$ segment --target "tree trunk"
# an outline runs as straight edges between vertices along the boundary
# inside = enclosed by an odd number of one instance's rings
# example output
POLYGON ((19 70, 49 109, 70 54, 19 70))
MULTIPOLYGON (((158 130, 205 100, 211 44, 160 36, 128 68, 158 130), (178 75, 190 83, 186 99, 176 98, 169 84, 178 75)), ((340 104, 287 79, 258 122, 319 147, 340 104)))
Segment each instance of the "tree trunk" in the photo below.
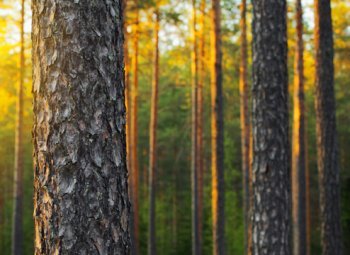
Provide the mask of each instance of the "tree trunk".
POLYGON ((138 128, 137 124, 138 120, 138 72, 139 36, 139 15, 138 0, 135 0, 135 10, 136 14, 134 27, 133 42, 133 49, 134 47, 132 68, 133 72, 133 86, 131 91, 132 99, 131 105, 132 109, 130 116, 131 120, 131 127, 130 131, 131 145, 130 173, 131 175, 132 197, 133 219, 133 230, 132 234, 134 243, 133 245, 134 249, 133 253, 138 255, 139 237, 139 211, 138 194, 139 178, 138 159, 137 155, 138 135, 138 128))
POLYGON ((240 81, 239 85, 240 95, 240 109, 241 135, 242 157, 242 165, 243 187, 243 191, 244 195, 243 204, 244 204, 243 209, 245 225, 244 227, 245 243, 245 254, 251 254, 252 244, 250 212, 251 208, 250 201, 251 201, 250 197, 252 193, 251 186, 250 171, 251 173, 250 154, 250 123, 249 100, 249 91, 247 77, 247 53, 248 49, 247 42, 247 35, 246 12, 246 0, 242 0, 240 9, 241 13, 240 27, 241 33, 241 51, 240 74, 240 81))
POLYGON ((130 212, 127 180, 125 122, 123 43, 123 13, 121 0, 114 0, 106 2, 96 1, 44 1, 34 0, 32 4, 33 14, 33 69, 34 121, 33 135, 35 171, 34 186, 35 254, 129 254, 130 250, 129 224, 130 212))
POLYGON ((193 35, 192 63, 192 143, 191 147, 192 153, 191 179, 192 197, 192 255, 199 255, 199 241, 198 218, 198 150, 198 146, 197 142, 198 136, 198 115, 197 117, 198 109, 198 47, 198 40, 197 27, 197 21, 196 0, 192 0, 193 24, 192 23, 193 35))
POLYGON ((12 233, 12 255, 23 255, 23 172, 24 168, 23 163, 23 97, 24 84, 25 66, 25 44, 24 38, 25 6, 25 0, 22 0, 21 19, 20 32, 21 30, 20 55, 20 78, 19 85, 17 91, 17 104, 16 111, 17 118, 16 122, 15 147, 14 180, 14 201, 12 233))
POLYGON ((342 254, 341 225, 340 222, 340 202, 339 179, 338 150, 336 124, 335 94, 334 89, 334 68, 333 59, 334 55, 333 42, 333 36, 331 10, 331 5, 330 0, 315 0, 315 38, 316 60, 316 118, 317 124, 316 124, 318 164, 320 199, 321 238, 324 255, 337 255, 342 254))
POLYGON ((306 160, 305 119, 304 87, 303 52, 303 28, 302 7, 301 0, 296 0, 295 6, 296 10, 296 44, 295 55, 294 78, 293 121, 293 128, 292 173, 292 201, 293 207, 292 211, 293 219, 293 255, 306 255, 307 250, 306 221, 306 160))
POLYGON ((223 136, 223 102, 222 79, 222 63, 221 40, 221 28, 220 26, 221 20, 220 0, 212 0, 212 55, 211 78, 211 120, 212 164, 212 206, 213 228, 213 255, 219 255, 224 254, 224 174, 224 159, 223 136))
POLYGON ((206 0, 201 0, 200 9, 201 14, 200 19, 200 34, 198 46, 199 50, 198 56, 199 54, 198 64, 199 66, 197 96, 198 105, 197 110, 197 154, 198 184, 197 188, 198 194, 198 228, 199 248, 198 253, 202 254, 203 225, 203 178, 204 174, 203 149, 203 127, 204 121, 203 117, 204 107, 203 90, 205 79, 205 18, 206 0))
POLYGON ((288 84, 287 61, 286 0, 274 1, 270 0, 266 1, 253 0, 253 104, 253 144, 254 148, 253 163, 253 189, 254 201, 252 217, 253 237, 253 254, 265 255, 270 254, 283 254, 287 255, 291 253, 290 236, 290 170, 288 114, 288 84))
POLYGON ((155 209, 155 197, 156 179, 155 181, 156 173, 156 168, 157 142, 156 144, 157 136, 158 107, 158 96, 159 74, 159 32, 160 20, 158 2, 155 12, 154 45, 154 68, 152 88, 151 108, 150 131, 150 147, 149 154, 150 152, 149 167, 149 222, 148 245, 148 255, 156 255, 156 248, 155 209))

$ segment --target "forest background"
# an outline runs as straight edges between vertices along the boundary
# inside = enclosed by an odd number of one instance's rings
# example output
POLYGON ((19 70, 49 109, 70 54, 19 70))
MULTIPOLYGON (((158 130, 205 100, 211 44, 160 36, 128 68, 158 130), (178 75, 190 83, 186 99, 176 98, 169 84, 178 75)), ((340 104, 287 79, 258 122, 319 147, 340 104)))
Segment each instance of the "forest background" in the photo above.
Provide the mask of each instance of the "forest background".
MULTIPOLYGON (((161 7, 160 53, 159 119, 158 128, 158 160, 156 206, 157 249, 159 254, 188 254, 191 249, 191 60, 192 43, 191 24, 192 13, 190 1, 163 0, 161 7)), ((225 176, 226 230, 225 243, 227 254, 244 254, 244 241, 241 157, 239 81, 240 46, 239 11, 240 0, 222 0, 223 79, 224 97, 225 176)), ((16 90, 20 75, 20 38, 21 0, 0 0, 0 253, 6 255, 11 253, 11 236, 13 201, 13 182, 16 106, 16 90)), ((337 121, 339 137, 341 180, 341 221, 343 230, 344 254, 348 254, 350 250, 350 205, 350 158, 347 153, 350 149, 350 8, 350 0, 332 0, 332 7, 335 47, 335 83, 337 106, 337 121)), ((153 52, 153 20, 152 11, 147 1, 143 1, 139 6, 140 19, 139 30, 139 46, 138 141, 138 161, 140 173, 139 187, 140 253, 146 254, 147 245, 148 193, 147 182, 150 104, 153 52)), ((311 0, 303 1, 304 12, 305 68, 305 84, 308 149, 308 165, 310 173, 311 208, 311 225, 312 233, 311 254, 320 254, 320 239, 315 128, 314 96, 315 92, 315 77, 313 4, 311 0)), ((26 1, 25 10, 25 73, 23 138, 24 146, 24 204, 23 221, 25 254, 33 254, 33 173, 31 133, 33 117, 32 113, 31 76, 31 18, 30 1, 26 1)), ((204 239, 203 254, 211 254, 212 248, 211 232, 210 147, 210 101, 209 70, 204 87, 204 172, 204 239)), ((292 117, 293 73, 295 34, 294 4, 290 1, 288 9, 288 25, 290 109, 292 117)), ((210 61, 209 14, 206 10, 206 40, 205 55, 208 66, 210 61)), ((127 16, 128 34, 131 39, 134 35, 134 16, 132 8, 127 16)), ((251 6, 248 6, 248 22, 250 31, 251 17, 251 6)), ((133 47, 129 48, 129 54, 133 55, 133 47)), ((249 71, 252 62, 249 53, 249 71)), ((251 32, 247 37, 251 42, 251 32)))

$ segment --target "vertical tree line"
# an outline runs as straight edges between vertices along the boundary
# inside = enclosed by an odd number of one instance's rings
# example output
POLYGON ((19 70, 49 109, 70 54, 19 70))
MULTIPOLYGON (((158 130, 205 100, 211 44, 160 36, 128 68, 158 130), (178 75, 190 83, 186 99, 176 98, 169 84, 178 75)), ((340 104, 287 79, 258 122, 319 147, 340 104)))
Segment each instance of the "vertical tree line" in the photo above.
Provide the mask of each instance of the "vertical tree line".
POLYGON ((296 31, 296 39, 294 71, 294 90, 293 101, 294 105, 293 109, 292 158, 292 201, 293 207, 292 211, 293 219, 293 254, 296 255, 307 254, 309 245, 307 235, 307 216, 306 205, 307 199, 306 186, 307 182, 306 167, 306 146, 305 123, 305 116, 304 87, 304 67, 303 58, 304 54, 303 31, 303 19, 302 4, 300 0, 296 0, 295 3, 296 31))
POLYGON ((156 242, 155 209, 155 204, 157 161, 157 135, 158 113, 158 104, 159 82, 159 38, 160 22, 159 3, 157 0, 154 15, 154 52, 153 75, 152 87, 151 106, 150 133, 149 156, 149 216, 148 243, 148 255, 156 255, 156 242))
POLYGON ((212 195, 212 218, 213 240, 213 254, 218 255, 224 254, 224 172, 224 143, 223 130, 224 126, 223 113, 223 100, 222 77, 222 61, 221 38, 221 13, 220 0, 212 0, 211 11, 211 21, 212 25, 211 32, 211 51, 212 49, 211 58, 212 63, 211 66, 211 149, 212 195))
POLYGON ((243 205, 244 221, 245 227, 244 225, 245 254, 251 254, 251 243, 252 239, 251 232, 251 222, 250 218, 251 208, 251 197, 252 191, 251 182, 251 178, 250 141, 251 137, 250 126, 249 93, 248 80, 248 66, 247 62, 248 56, 247 29, 246 12, 247 14, 247 5, 246 0, 242 0, 240 8, 240 24, 241 36, 240 40, 241 46, 240 59, 241 57, 240 64, 239 89, 240 93, 240 119, 241 129, 242 165, 243 187, 243 205))
POLYGON ((333 41, 333 35, 331 9, 331 4, 330 0, 315 0, 315 39, 316 61, 316 99, 315 101, 316 111, 317 156, 320 197, 320 209, 321 231, 322 254, 327 255, 335 255, 342 254, 342 249, 340 215, 339 175, 338 150, 336 119, 335 97, 334 86, 334 67, 333 60, 334 56, 333 41))
POLYGON ((24 168, 23 141, 23 106, 24 102, 23 98, 24 90, 25 61, 25 41, 24 36, 25 14, 25 0, 21 0, 21 12, 20 35, 21 40, 20 45, 20 79, 17 91, 16 119, 15 150, 14 177, 14 201, 13 216, 12 239, 12 255, 19 255, 23 254, 23 174, 24 168))

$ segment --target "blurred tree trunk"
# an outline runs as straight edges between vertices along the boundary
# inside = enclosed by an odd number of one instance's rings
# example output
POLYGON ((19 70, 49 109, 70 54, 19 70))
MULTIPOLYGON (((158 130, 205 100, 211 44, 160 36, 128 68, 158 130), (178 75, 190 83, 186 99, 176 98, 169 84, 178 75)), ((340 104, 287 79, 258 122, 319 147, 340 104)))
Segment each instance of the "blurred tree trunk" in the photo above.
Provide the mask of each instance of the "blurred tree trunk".
POLYGON ((134 243, 133 246, 134 248, 133 253, 138 255, 139 239, 139 209, 138 196, 139 178, 138 157, 137 153, 138 139, 138 65, 139 43, 139 4, 138 0, 135 0, 134 3, 135 13, 135 17, 133 37, 133 60, 132 64, 133 80, 133 86, 131 92, 131 107, 132 107, 130 116, 131 120, 130 136, 131 140, 131 150, 130 169, 132 192, 131 191, 132 197, 133 221, 133 230, 132 234, 134 243))
POLYGON ((23 172, 24 168, 23 163, 23 97, 24 84, 25 66, 25 44, 24 33, 25 11, 25 0, 22 0, 21 5, 22 6, 21 13, 21 22, 20 29, 21 33, 20 52, 20 78, 19 85, 17 91, 16 121, 15 147, 14 180, 14 201, 12 233, 12 255, 23 255, 23 172))
POLYGON ((201 0, 200 7, 200 29, 198 46, 199 50, 198 65, 199 70, 198 77, 197 99, 198 103, 197 112, 197 158, 198 180, 198 184, 197 188, 198 194, 198 227, 199 249, 199 254, 202 254, 202 249, 203 241, 202 243, 203 235, 203 179, 204 173, 203 150, 203 129, 204 121, 203 116, 204 108, 203 89, 205 81, 205 31, 205 18, 206 0, 201 0))
POLYGON ((307 255, 307 243, 306 200, 306 157, 305 114, 304 91, 304 76, 303 53, 304 49, 303 42, 303 28, 302 7, 301 0, 296 0, 295 4, 296 18, 296 44, 295 55, 294 78, 293 121, 293 139, 292 162, 292 200, 293 208, 292 212, 293 218, 293 255, 307 255))
POLYGON ((254 201, 252 219, 253 217, 253 254, 265 255, 272 254, 283 254, 287 255, 291 253, 290 232, 290 172, 289 139, 288 95, 287 47, 286 1, 267 1, 253 0, 253 104, 253 144, 254 148, 253 171, 253 189, 254 201))
POLYGON ((213 255, 219 255, 224 254, 224 173, 224 158, 223 135, 223 130, 224 126, 223 119, 223 102, 222 79, 222 63, 221 40, 221 19, 220 0, 212 0, 212 32, 211 36, 212 40, 212 55, 211 78, 211 121, 212 165, 212 206, 213 228, 213 255))
POLYGON ((334 88, 334 67, 333 60, 334 56, 333 41, 333 35, 331 11, 331 4, 330 0, 315 0, 315 38, 316 60, 316 126, 317 144, 318 164, 320 201, 321 239, 324 255, 338 255, 342 254, 342 248, 340 216, 340 205, 338 151, 336 120, 335 95, 334 88))
POLYGON ((197 142, 198 136, 198 76, 198 44, 197 21, 196 0, 192 0, 192 23, 193 42, 192 57, 192 142, 191 146, 192 154, 191 179, 192 197, 192 255, 199 255, 199 241, 198 218, 198 146, 197 142))
POLYGON ((245 254, 251 254, 252 245, 251 226, 250 214, 251 210, 250 198, 252 193, 251 181, 250 176, 251 169, 250 150, 250 122, 249 99, 249 92, 247 76, 247 52, 248 54, 247 35, 246 8, 247 8, 246 0, 242 0, 240 9, 241 13, 240 27, 241 33, 241 51, 240 74, 239 91, 240 89, 240 117, 241 129, 242 163, 243 189, 244 198, 243 201, 243 208, 245 225, 244 229, 245 237, 245 254))
MULTIPOLYGON (((128 25, 127 21, 128 5, 128 0, 123 0, 123 13, 124 21, 123 25, 124 37, 124 59, 125 65, 124 69, 125 81, 125 93, 126 117, 126 141, 127 147, 126 145, 127 153, 127 165, 129 172, 130 170, 130 139, 131 141, 130 134, 130 81, 130 67, 129 46, 129 37, 127 29, 128 25)), ((131 185, 130 184, 129 187, 129 191, 131 187, 131 185)))
POLYGON ((156 157, 157 153, 157 133, 158 111, 158 97, 159 75, 159 35, 160 19, 158 3, 157 1, 156 5, 155 16, 154 39, 154 67, 152 88, 151 107, 150 132, 150 147, 149 154, 150 152, 149 167, 149 217, 148 250, 148 255, 156 255, 156 249, 155 208, 155 197, 156 179, 157 159, 156 157))
POLYGON ((32 4, 33 14, 33 73, 34 119, 33 137, 35 170, 34 185, 35 254, 129 254, 131 245, 129 233, 130 205, 128 195, 126 158, 125 116, 123 60, 123 25, 122 0, 113 0, 108 2, 96 1, 44 1, 34 0, 32 4))

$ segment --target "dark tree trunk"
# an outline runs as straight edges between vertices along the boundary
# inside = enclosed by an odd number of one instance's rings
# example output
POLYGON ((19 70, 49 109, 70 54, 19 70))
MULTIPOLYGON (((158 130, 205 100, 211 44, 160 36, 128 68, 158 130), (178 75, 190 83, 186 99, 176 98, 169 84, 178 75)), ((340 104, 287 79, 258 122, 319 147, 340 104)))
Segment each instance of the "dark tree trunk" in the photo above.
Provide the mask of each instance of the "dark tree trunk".
POLYGON ((335 93, 334 90, 334 68, 333 59, 334 55, 333 42, 333 36, 331 10, 331 5, 330 0, 315 0, 315 37, 316 59, 316 114, 317 126, 316 124, 319 183, 320 197, 321 241, 324 255, 338 255, 342 254, 342 248, 340 216, 339 171, 338 158, 338 150, 336 124, 335 93))
POLYGON ((157 139, 157 133, 158 111, 158 96, 159 74, 159 31, 160 21, 158 1, 155 12, 155 16, 154 43, 154 63, 153 78, 152 89, 151 108, 150 131, 150 148, 149 152, 150 156, 149 165, 149 218, 148 241, 148 255, 156 255, 156 237, 155 214, 155 205, 156 171, 157 139))
POLYGON ((275 1, 269 0, 265 1, 253 0, 253 129, 253 190, 254 200, 252 217, 253 221, 253 255, 283 254, 287 255, 291 253, 290 234, 290 170, 288 114, 288 88, 287 55, 286 0, 275 1))
POLYGON ((192 0, 193 24, 192 22, 193 36, 192 63, 192 133, 191 156, 192 160, 191 173, 192 203, 192 255, 199 255, 199 241, 198 218, 198 146, 197 142, 198 138, 198 78, 198 46, 197 21, 196 0, 192 0))
POLYGON ((32 4, 33 14, 33 69, 34 121, 33 135, 35 171, 34 186, 35 254, 129 254, 131 246, 129 232, 130 204, 128 198, 126 155, 124 86, 123 39, 123 13, 121 0, 101 1, 84 1, 56 0, 44 1, 34 0, 32 4))
POLYGON ((294 84, 293 115, 293 128, 292 173, 292 201, 293 207, 292 211, 293 219, 293 255, 307 255, 307 242, 306 207, 306 151, 305 128, 305 114, 304 91, 303 43, 303 30, 302 7, 301 0, 296 0, 295 6, 296 18, 296 43, 295 56, 294 79, 294 84))
POLYGON ((14 182, 14 201, 12 233, 12 255, 23 255, 23 187, 23 171, 24 169, 23 162, 23 97, 24 82, 25 66, 25 54, 24 50, 25 45, 24 36, 24 28, 25 0, 22 0, 21 21, 20 29, 21 33, 21 39, 20 46, 21 44, 20 55, 20 79, 17 94, 17 100, 16 113, 17 117, 16 124, 15 145, 14 182))
POLYGON ((243 189, 244 197, 243 202, 244 204, 243 209, 245 225, 244 227, 245 241, 245 254, 251 254, 252 245, 251 226, 250 214, 251 210, 250 199, 252 191, 250 174, 251 170, 250 157, 250 122, 249 99, 249 92, 247 76, 247 60, 248 56, 247 33, 246 10, 247 7, 246 0, 242 0, 241 5, 241 18, 240 22, 241 38, 241 51, 240 74, 240 83, 239 87, 240 93, 240 115, 241 129, 242 163, 243 189))
POLYGON ((211 121, 212 163, 212 206, 213 228, 213 255, 220 255, 224 254, 224 193, 224 159, 223 136, 223 130, 224 126, 223 117, 223 102, 222 79, 222 63, 221 40, 221 19, 220 0, 212 0, 212 51, 213 60, 211 70, 211 121))

